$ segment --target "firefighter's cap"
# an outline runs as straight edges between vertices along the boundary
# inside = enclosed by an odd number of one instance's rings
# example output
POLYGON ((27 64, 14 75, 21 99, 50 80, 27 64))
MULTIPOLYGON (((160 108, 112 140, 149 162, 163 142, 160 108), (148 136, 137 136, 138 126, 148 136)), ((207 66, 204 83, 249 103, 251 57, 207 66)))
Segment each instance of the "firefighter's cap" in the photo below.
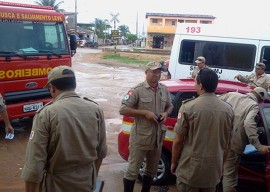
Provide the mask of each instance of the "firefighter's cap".
POLYGON ((196 64, 201 63, 205 63, 206 61, 206 60, 203 56, 199 56, 195 61, 195 63, 198 63, 196 64))
POLYGON ((262 100, 263 101, 268 98, 269 98, 269 97, 265 89, 261 87, 256 87, 256 89, 255 87, 253 91, 252 89, 252 92, 258 95, 262 100))
POLYGON ((68 66, 58 66, 54 68, 48 73, 48 81, 46 85, 45 84, 44 88, 48 88, 49 84, 53 81, 59 79, 69 77, 75 77, 75 74, 72 68, 68 66))
POLYGON ((256 68, 261 68, 266 69, 266 65, 263 63, 256 63, 256 68))
POLYGON ((157 61, 152 61, 154 62, 148 62, 150 63, 146 64, 146 70, 151 70, 162 69, 162 64, 161 63, 157 61))

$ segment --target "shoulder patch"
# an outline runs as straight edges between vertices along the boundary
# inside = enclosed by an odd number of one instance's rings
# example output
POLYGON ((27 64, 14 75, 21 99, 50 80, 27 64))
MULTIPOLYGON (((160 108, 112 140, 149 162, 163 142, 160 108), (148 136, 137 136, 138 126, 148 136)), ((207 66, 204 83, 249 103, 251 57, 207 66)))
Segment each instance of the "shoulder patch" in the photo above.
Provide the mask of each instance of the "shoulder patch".
POLYGON ((123 100, 125 100, 125 101, 129 99, 131 95, 132 97, 133 94, 133 90, 132 89, 128 91, 128 93, 123 96, 123 100))
POLYGON ((183 104, 193 100, 196 98, 194 96, 193 98, 187 99, 181 102, 183 103, 183 104))
POLYGON ((86 97, 83 97, 84 100, 92 102, 96 104, 97 106, 98 104, 98 103, 86 97))
POLYGON ((34 135, 34 131, 32 129, 30 136, 29 137, 29 141, 31 141, 33 139, 34 135))
POLYGON ((181 115, 182 116, 180 111, 178 114, 178 115, 177 119, 181 119, 181 115))

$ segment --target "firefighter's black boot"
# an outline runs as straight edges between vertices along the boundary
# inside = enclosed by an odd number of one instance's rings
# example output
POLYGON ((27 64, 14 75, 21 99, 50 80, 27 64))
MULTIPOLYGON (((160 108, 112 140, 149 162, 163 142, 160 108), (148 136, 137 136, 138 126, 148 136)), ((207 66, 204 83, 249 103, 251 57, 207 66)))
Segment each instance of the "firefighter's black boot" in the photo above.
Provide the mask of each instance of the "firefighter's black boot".
POLYGON ((148 176, 144 175, 142 181, 142 188, 141 192, 150 192, 151 185, 153 180, 154 179, 148 176))
POLYGON ((124 188, 124 192, 133 192, 135 181, 136 180, 129 180, 125 178, 123 180, 124 188))

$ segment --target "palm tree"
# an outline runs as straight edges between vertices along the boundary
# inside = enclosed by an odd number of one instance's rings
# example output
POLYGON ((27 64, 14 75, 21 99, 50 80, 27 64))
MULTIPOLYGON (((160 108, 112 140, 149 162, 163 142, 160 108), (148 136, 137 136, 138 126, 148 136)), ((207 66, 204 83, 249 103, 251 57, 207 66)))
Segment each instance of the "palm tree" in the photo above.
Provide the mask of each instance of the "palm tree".
POLYGON ((61 12, 59 11, 63 12, 65 10, 61 9, 60 10, 60 5, 65 2, 62 0, 61 1, 57 3, 58 0, 37 0, 33 2, 36 3, 38 5, 45 6, 49 6, 54 8, 55 10, 61 12))
POLYGON ((126 37, 128 33, 129 34, 130 33, 129 28, 129 27, 125 25, 121 25, 120 27, 119 25, 117 29, 119 30, 121 36, 122 36, 126 37))
POLYGON ((95 28, 95 32, 98 37, 101 38, 105 38, 105 33, 103 32, 106 32, 107 26, 107 24, 105 20, 103 20, 96 18, 95 21, 95 25, 94 23, 95 28))

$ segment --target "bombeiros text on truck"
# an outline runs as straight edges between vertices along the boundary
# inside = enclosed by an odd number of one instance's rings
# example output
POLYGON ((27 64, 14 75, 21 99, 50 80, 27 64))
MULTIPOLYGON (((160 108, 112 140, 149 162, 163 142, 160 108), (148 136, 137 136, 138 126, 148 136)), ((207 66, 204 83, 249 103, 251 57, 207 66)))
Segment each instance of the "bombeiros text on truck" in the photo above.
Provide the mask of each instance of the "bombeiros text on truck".
POLYGON ((14 3, 4 2, 0 2, 0 88, 0 92, 5 102, 10 119, 22 118, 23 117, 33 116, 34 112, 51 100, 51 96, 47 89, 43 88, 46 83, 48 72, 53 68, 60 65, 64 65, 71 66, 71 57, 76 53, 76 40, 75 35, 70 35, 70 43, 65 28, 65 17, 62 13, 55 11, 52 7, 14 3))

